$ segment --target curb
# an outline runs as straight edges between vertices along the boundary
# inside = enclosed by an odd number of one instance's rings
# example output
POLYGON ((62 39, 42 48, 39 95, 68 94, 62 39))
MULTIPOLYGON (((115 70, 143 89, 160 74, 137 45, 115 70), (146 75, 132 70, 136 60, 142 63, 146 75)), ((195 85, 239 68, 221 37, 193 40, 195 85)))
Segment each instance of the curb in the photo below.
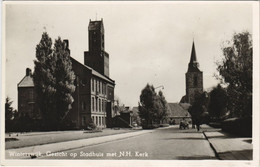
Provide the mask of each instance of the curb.
POLYGON ((212 144, 209 140, 204 131, 202 131, 203 134, 206 139, 209 143, 209 144, 213 151, 217 159, 221 160, 216 150, 212 144))

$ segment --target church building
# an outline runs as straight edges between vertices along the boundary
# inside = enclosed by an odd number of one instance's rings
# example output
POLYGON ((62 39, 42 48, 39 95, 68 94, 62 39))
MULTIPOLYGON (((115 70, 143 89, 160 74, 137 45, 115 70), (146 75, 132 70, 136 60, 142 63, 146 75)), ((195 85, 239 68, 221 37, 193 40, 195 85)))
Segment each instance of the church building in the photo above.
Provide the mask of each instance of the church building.
MULTIPOLYGON (((114 93, 115 81, 109 77, 109 54, 105 50, 104 27, 103 22, 103 18, 99 21, 92 21, 90 20, 88 28, 89 38, 89 51, 84 52, 84 64, 80 63, 72 57, 70 57, 72 64, 72 69, 76 77, 75 82, 76 89, 73 95, 74 101, 72 104, 72 108, 66 116, 66 120, 70 123, 69 128, 72 129, 82 129, 86 128, 86 125, 92 122, 96 124, 96 126, 101 127, 109 127, 111 120, 114 115, 114 93)), ((34 117, 34 113, 38 113, 37 108, 35 105, 35 93, 33 80, 30 69, 26 69, 26 76, 19 82, 18 87, 18 111, 21 113, 26 113, 33 119, 37 119, 40 117, 34 117)), ((64 40, 66 44, 67 50, 69 50, 69 40, 64 40)))
POLYGON ((199 63, 198 63, 196 54, 194 41, 193 41, 191 53, 190 61, 188 65, 188 69, 186 73, 186 95, 181 99, 181 103, 188 103, 192 105, 194 103, 196 94, 200 94, 203 93, 203 73, 199 68, 199 63))

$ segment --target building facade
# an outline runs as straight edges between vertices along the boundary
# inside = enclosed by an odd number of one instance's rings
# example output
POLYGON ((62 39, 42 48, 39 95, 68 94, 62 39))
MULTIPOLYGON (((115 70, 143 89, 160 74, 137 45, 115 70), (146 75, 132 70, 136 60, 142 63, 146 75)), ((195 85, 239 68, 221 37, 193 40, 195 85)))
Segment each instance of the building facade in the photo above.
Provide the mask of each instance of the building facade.
MULTIPOLYGON (((72 64, 72 69, 76 77, 75 82, 74 81, 76 88, 73 94, 74 101, 72 105, 72 108, 65 118, 67 122, 70 122, 70 128, 77 129, 84 129, 88 124, 93 122, 96 126, 101 127, 106 127, 111 121, 112 116, 114 112, 114 93, 115 81, 109 78, 109 55, 105 52, 104 47, 104 31, 103 20, 99 21, 92 21, 90 20, 88 29, 89 33, 89 51, 84 53, 84 64, 80 63, 72 57, 70 57, 72 64)), ((30 106, 28 102, 23 98, 29 98, 32 91, 35 95, 33 79, 31 74, 26 75, 18 85, 18 111, 21 112, 35 113, 37 108, 35 105, 35 98, 29 100, 34 103, 34 107, 30 106), (31 108, 28 111, 27 108, 31 108)), ((69 41, 65 39, 67 49, 69 52, 69 41)))
POLYGON ((32 118, 39 119, 40 118, 40 114, 35 102, 36 101, 36 97, 32 75, 31 69, 27 68, 25 77, 17 84, 18 92, 18 110, 21 114, 23 116, 27 116, 32 118))

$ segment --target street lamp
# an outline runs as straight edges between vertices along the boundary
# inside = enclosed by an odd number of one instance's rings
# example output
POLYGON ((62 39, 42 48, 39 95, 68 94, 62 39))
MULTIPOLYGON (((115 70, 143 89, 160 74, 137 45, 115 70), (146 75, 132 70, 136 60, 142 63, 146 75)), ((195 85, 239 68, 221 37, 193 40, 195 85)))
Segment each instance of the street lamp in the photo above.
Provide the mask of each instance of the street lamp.
POLYGON ((158 89, 158 88, 162 87, 163 90, 164 88, 164 86, 162 85, 159 86, 154 88, 154 89, 158 89))

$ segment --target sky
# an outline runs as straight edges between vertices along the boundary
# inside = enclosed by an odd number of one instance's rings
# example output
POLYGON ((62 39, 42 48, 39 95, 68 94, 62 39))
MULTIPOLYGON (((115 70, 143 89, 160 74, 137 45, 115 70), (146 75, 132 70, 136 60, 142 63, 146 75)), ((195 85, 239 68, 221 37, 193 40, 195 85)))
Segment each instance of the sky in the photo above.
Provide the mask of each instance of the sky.
POLYGON ((191 53, 192 43, 194 40, 197 57, 203 77, 204 90, 209 90, 220 82, 215 79, 216 67, 216 62, 222 59, 221 47, 225 41, 230 40, 235 32, 249 31, 251 34, 253 30, 253 12, 252 3, 238 2, 206 2, 202 3, 196 2, 185 2, 180 3, 168 2, 69 2, 42 3, 16 2, 5 4, 5 48, 5 57, 2 62, 5 62, 6 77, 5 78, 5 96, 10 97, 13 102, 13 107, 17 109, 17 85, 25 75, 25 69, 28 67, 34 70, 35 50, 36 46, 40 41, 42 33, 46 31, 54 42, 59 36, 63 39, 68 39, 71 52, 71 56, 82 63, 84 63, 84 51, 88 51, 88 28, 89 20, 99 20, 103 18, 105 33, 105 50, 110 54, 110 76, 116 83, 115 90, 115 94, 124 105, 132 107, 138 105, 139 98, 141 91, 148 83, 156 87, 163 85, 164 89, 160 86, 156 91, 162 90, 165 97, 168 102, 179 102, 183 95, 185 95, 185 74, 187 71, 191 53))

